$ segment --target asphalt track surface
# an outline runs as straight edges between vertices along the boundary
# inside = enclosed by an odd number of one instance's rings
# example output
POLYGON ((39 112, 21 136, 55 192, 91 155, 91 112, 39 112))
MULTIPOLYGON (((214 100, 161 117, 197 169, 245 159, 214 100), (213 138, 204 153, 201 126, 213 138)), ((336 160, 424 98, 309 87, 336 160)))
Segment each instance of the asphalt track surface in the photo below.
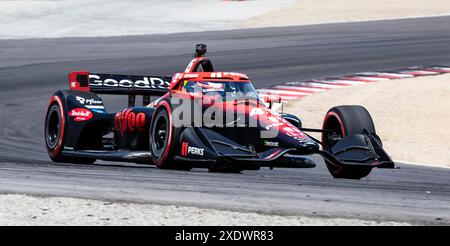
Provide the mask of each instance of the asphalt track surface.
MULTIPOLYGON (((254 211, 268 213, 405 221, 420 224, 450 224, 450 169, 404 165, 399 162, 395 170, 378 169, 362 180, 336 180, 331 177, 321 160, 316 158, 318 167, 314 169, 284 169, 247 171, 242 174, 217 174, 198 169, 189 172, 161 170, 152 167, 103 162, 93 165, 54 164, 49 161, 43 141, 43 122, 48 99, 54 91, 68 88, 66 76, 69 71, 85 69, 95 72, 110 73, 168 75, 183 69, 189 61, 194 45, 201 42, 209 45, 209 55, 218 70, 239 71, 247 73, 259 88, 276 83, 338 75, 419 65, 450 64, 450 17, 428 18, 292 27, 161 35, 97 38, 74 38, 19 40, 0 40, 0 193, 21 193, 46 196, 65 196, 122 201, 186 205, 243 211, 254 211)), ((126 99, 107 96, 105 100, 110 112, 126 105, 126 99)))

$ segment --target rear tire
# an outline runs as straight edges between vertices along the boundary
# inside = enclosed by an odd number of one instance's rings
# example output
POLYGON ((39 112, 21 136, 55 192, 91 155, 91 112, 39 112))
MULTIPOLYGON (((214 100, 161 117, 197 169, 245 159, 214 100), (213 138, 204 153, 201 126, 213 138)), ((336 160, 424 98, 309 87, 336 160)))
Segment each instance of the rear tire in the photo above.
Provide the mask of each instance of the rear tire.
MULTIPOLYGON (((365 129, 375 135, 375 127, 371 116, 367 110, 364 107, 356 105, 349 105, 347 106, 340 106, 334 107, 328 111, 325 117, 323 125, 323 130, 333 130, 336 134, 325 133, 327 132, 322 133, 322 141, 324 144, 324 150, 329 151, 332 146, 338 141, 344 137, 353 134, 362 134, 365 129)), ((328 169, 334 178, 360 179, 366 176, 371 172, 372 166, 337 167, 325 160, 328 169)))
POLYGON ((46 146, 50 159, 55 162, 66 163, 91 164, 97 160, 90 158, 72 157, 62 156, 62 150, 64 145, 66 125, 65 114, 63 106, 63 102, 59 96, 53 96, 51 100, 46 114, 45 129, 45 140, 46 146))

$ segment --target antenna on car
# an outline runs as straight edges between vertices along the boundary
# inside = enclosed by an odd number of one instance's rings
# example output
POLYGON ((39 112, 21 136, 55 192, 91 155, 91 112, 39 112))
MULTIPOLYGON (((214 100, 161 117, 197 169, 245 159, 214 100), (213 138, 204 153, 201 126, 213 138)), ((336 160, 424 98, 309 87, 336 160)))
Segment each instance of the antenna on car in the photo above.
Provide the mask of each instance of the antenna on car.
POLYGON ((207 51, 207 45, 203 44, 197 44, 195 50, 195 54, 193 55, 196 59, 192 61, 195 62, 191 65, 190 71, 197 72, 214 72, 214 69, 212 64, 210 60, 205 57, 204 57, 207 51))
POLYGON ((206 55, 207 49, 207 45, 203 44, 197 44, 196 47, 195 53, 196 52, 194 55, 196 57, 204 57, 205 53, 206 55))

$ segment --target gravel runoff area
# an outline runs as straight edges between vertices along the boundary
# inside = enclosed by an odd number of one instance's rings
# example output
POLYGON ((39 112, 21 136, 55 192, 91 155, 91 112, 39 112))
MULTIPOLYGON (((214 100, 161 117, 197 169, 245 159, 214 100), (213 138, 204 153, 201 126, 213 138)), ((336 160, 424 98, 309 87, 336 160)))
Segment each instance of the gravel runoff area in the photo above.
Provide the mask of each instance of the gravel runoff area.
POLYGON ((240 23, 240 27, 261 27, 276 26, 299 25, 345 22, 377 20, 401 18, 418 17, 435 16, 450 15, 450 1, 445 0, 365 0, 297 0, 295 3, 284 8, 254 17, 252 17, 240 23))
POLYGON ((292 216, 270 215, 255 213, 226 211, 192 207, 145 204, 121 203, 61 197, 36 197, 21 195, 4 194, 0 196, 0 225, 23 225, 27 226, 36 225, 60 225, 64 226, 75 225, 92 225, 96 226, 105 225, 116 225, 179 226, 222 225, 220 226, 235 225, 263 226, 271 225, 275 226, 288 225, 321 225, 330 226, 334 225, 351 226, 356 225, 361 226, 396 225, 411 225, 407 223, 393 222, 382 222, 356 219, 292 216))
MULTIPOLYGON (((450 104, 450 74, 443 75, 420 77, 415 78, 385 81, 330 90, 305 97, 295 102, 288 103, 283 110, 293 113, 302 118, 304 127, 321 127, 324 116, 332 106, 357 104, 366 107, 373 117, 377 133, 382 139, 384 147, 394 160, 399 160, 407 162, 418 162, 435 166, 450 167, 450 133, 447 129, 450 124, 450 112, 448 108, 450 104)), ((321 137, 317 134, 312 134, 316 137, 321 137)))

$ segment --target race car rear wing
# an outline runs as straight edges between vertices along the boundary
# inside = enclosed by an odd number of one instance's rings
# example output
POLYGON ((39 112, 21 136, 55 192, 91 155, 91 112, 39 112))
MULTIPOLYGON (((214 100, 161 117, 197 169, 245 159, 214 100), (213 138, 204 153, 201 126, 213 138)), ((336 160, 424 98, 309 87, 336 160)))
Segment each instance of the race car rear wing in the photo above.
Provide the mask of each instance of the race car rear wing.
POLYGON ((91 92, 99 94, 133 95, 154 96, 158 96, 163 95, 169 91, 169 86, 172 78, 163 76, 148 76, 126 75, 101 74, 97 73, 90 73, 87 71, 76 71, 69 73, 69 79, 70 89, 73 90, 91 92))

